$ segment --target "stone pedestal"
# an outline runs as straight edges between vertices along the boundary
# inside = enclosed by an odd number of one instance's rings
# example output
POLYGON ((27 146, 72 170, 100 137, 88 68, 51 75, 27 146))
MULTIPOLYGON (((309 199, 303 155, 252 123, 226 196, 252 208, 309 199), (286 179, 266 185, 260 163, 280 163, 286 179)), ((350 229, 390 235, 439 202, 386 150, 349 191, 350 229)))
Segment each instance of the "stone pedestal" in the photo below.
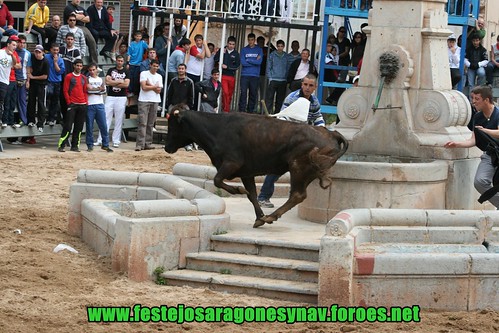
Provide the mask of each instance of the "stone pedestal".
POLYGON ((349 140, 350 145, 346 156, 334 166, 330 173, 333 180, 332 187, 324 192, 316 182, 309 186, 307 199, 299 207, 300 218, 325 223, 341 210, 351 208, 381 208, 476 209, 485 207, 476 203, 478 195, 473 186, 473 178, 481 153, 477 148, 463 149, 445 149, 444 144, 449 141, 461 141, 469 138, 471 133, 466 126, 471 118, 471 107, 465 95, 458 91, 452 90, 446 40, 452 32, 447 26, 446 0, 375 0, 369 14, 369 25, 364 30, 368 36, 358 87, 349 89, 342 94, 338 104, 339 123, 335 128, 349 140))

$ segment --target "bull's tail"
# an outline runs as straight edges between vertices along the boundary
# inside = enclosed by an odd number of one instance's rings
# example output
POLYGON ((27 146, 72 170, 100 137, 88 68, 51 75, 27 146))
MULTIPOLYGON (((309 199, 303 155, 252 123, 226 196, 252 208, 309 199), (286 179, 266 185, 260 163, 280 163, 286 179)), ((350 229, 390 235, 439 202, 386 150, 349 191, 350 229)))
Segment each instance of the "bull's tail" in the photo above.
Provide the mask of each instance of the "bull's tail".
POLYGON ((333 131, 328 134, 338 143, 339 151, 337 148, 331 149, 331 147, 325 147, 321 149, 316 148, 310 153, 310 157, 312 164, 314 164, 317 169, 319 176, 320 186, 324 189, 328 188, 332 184, 332 180, 327 175, 328 170, 332 167, 341 156, 344 155, 348 148, 348 141, 342 134, 337 131, 333 131))

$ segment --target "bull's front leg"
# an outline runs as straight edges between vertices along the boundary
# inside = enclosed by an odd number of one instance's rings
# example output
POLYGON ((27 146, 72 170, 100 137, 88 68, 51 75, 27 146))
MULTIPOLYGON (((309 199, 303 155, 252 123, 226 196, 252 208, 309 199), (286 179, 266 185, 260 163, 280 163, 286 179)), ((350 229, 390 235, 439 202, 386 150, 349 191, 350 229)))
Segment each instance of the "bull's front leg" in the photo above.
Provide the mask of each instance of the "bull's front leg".
POLYGON ((241 179, 247 191, 248 192, 247 197, 252 204, 253 205, 256 217, 255 223, 254 227, 256 228, 257 227, 261 225, 255 226, 259 220, 260 222, 260 218, 264 216, 264 214, 259 204, 258 204, 256 188, 255 182, 255 178, 253 177, 245 177, 241 179))
POLYGON ((238 164, 230 162, 225 162, 216 170, 218 171, 214 178, 214 185, 219 188, 226 190, 229 194, 244 194, 248 195, 248 191, 244 187, 227 185, 224 180, 231 177, 240 167, 238 164))

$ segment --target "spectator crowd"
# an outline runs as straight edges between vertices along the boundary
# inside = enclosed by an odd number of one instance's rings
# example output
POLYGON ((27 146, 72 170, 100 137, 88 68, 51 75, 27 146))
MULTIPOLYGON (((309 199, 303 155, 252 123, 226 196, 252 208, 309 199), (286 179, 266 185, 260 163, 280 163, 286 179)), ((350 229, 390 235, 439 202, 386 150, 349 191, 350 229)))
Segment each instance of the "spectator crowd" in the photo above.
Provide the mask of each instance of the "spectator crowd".
MULTIPOLYGON (((263 113, 263 107, 271 114, 279 112, 283 107, 284 99, 292 92, 300 93, 303 79, 310 74, 317 75, 319 66, 326 65, 324 81, 344 83, 360 74, 367 37, 362 31, 354 32, 351 42, 344 27, 339 27, 337 34, 328 35, 324 65, 319 63, 318 53, 312 59, 310 49, 302 48, 297 40, 292 41, 289 53, 285 52, 285 42, 279 39, 275 45, 252 33, 247 35, 247 45, 237 50, 237 39, 232 36, 228 37, 225 45, 219 48, 204 39, 202 35, 195 35, 192 43, 181 19, 175 17, 171 34, 168 23, 157 26, 154 36, 154 48, 149 48, 149 35, 146 28, 134 32, 130 45, 125 44, 125 37, 112 27, 114 7, 104 7, 103 0, 96 0, 87 10, 80 6, 80 0, 73 0, 65 7, 62 17, 53 15, 49 26, 50 11, 46 0, 38 0, 30 6, 26 14, 24 35, 13 29, 13 19, 6 5, 0 0, 0 34, 8 36, 7 45, 0 52, 0 123, 2 128, 9 126, 16 128, 25 125, 43 132, 45 126, 64 125, 58 148, 62 153, 66 147, 79 152, 80 138, 85 122, 87 151, 93 151, 94 143, 109 153, 121 143, 121 128, 126 108, 134 97, 138 100, 139 133, 137 139, 137 151, 151 149, 153 131, 157 113, 165 95, 165 104, 168 109, 177 104, 184 103, 191 109, 207 112, 230 112, 235 88, 239 86, 237 111, 251 113, 263 113), (98 54, 107 58, 114 64, 103 79, 99 77, 98 54), (33 34, 38 42, 32 53, 26 49, 26 34, 33 34), (92 135, 94 120, 99 128, 99 136, 95 141, 92 135), (109 130, 113 117, 115 122, 113 134, 109 137, 109 130), (104 39, 104 44, 99 52, 97 45, 97 39, 104 39), (83 59, 89 59, 89 67, 83 67, 83 59), (239 85, 235 83, 238 70, 240 74, 239 85), (356 68, 353 72, 343 68, 356 68), (342 66, 337 69, 329 65, 342 66)), ((470 42, 466 52, 467 79, 469 87, 491 81, 494 70, 499 67, 499 41, 490 49, 490 62, 487 50, 481 45, 485 32, 482 18, 468 38, 470 42)), ((461 79, 459 72, 460 51, 453 34, 448 40, 452 85, 456 85, 461 79)), ((324 102, 335 106, 345 88, 327 88, 324 102)), ((12 144, 37 143, 34 137, 8 139, 12 144)))

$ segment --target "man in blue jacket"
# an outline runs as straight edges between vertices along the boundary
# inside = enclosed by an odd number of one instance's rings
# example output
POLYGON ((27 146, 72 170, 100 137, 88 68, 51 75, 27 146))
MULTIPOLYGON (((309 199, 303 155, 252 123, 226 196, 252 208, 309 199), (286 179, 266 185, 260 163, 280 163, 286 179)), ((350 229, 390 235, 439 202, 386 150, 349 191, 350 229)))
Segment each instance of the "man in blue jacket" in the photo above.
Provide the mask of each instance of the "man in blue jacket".
POLYGON ((289 61, 289 55, 284 50, 285 44, 283 40, 278 40, 276 44, 278 49, 270 54, 267 65, 267 75, 269 82, 267 89, 266 97, 265 101, 268 112, 272 115, 275 111, 279 112, 281 109, 286 96, 287 76, 290 62, 289 61), (275 98, 275 105, 274 102, 274 96, 275 98))
POLYGON ((50 46, 50 53, 46 54, 45 57, 48 61, 49 69, 47 89, 47 102, 48 116, 47 120, 49 125, 54 126, 56 121, 61 121, 61 110, 59 101, 61 92, 61 85, 63 81, 63 76, 65 73, 65 66, 63 58, 59 54, 59 46, 55 43, 50 46))
POLYGON ((256 37, 254 33, 250 33, 248 36, 248 45, 241 50, 241 62, 242 68, 240 82, 240 89, 239 112, 255 113, 257 96, 258 96, 258 92, 260 72, 260 68, 263 57, 263 51, 256 43, 256 37), (248 97, 248 89, 249 91, 249 100, 248 97))

